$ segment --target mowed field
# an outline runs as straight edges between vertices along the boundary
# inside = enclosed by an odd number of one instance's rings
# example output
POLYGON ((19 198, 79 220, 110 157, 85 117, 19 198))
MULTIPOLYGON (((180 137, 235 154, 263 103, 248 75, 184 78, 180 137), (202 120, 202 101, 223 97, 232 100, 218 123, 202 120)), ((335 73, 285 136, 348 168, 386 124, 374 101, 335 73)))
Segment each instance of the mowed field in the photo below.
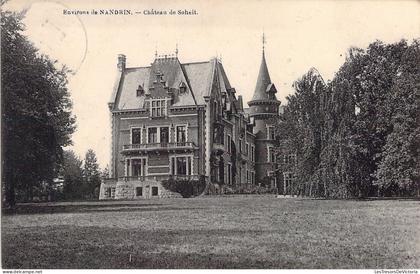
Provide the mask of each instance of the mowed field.
POLYGON ((138 201, 120 201, 57 203, 19 205, 16 214, 2 215, 2 268, 9 268, 221 268, 420 268, 420 201, 404 200, 353 201, 347 200, 280 199, 272 195, 263 196, 219 196, 185 199, 158 199, 138 201))

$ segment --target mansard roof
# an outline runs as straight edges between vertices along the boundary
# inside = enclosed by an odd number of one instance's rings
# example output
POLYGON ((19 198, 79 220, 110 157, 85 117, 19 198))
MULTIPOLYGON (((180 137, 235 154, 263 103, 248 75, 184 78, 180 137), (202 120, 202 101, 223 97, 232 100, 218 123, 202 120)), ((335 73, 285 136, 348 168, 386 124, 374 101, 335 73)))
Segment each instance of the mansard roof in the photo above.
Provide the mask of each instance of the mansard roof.
POLYGON ((210 96, 213 82, 217 79, 221 92, 226 92, 232 89, 222 66, 220 62, 215 59, 203 62, 187 63, 181 64, 176 57, 168 57, 163 58, 156 58, 154 62, 149 67, 140 67, 126 68, 118 73, 113 92, 111 96, 110 102, 113 103, 115 109, 122 110, 126 110, 142 108, 147 95, 152 95, 151 87, 159 80, 170 90, 179 90, 180 85, 185 85, 187 92, 181 93, 177 93, 176 99, 172 106, 184 106, 205 105, 205 97, 210 96), (145 92, 139 97, 136 91, 141 86, 145 92), (157 79, 161 76, 161 80, 157 79))

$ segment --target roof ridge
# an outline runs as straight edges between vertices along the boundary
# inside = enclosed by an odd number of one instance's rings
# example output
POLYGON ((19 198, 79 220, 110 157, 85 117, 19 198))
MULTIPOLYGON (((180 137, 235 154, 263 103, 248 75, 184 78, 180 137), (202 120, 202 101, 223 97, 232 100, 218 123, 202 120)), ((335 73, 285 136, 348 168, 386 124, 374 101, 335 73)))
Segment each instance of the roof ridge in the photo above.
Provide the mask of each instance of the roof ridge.
POLYGON ((183 63, 179 63, 182 65, 186 65, 197 64, 201 64, 208 63, 212 60, 208 61, 199 61, 195 62, 183 63))
POLYGON ((129 70, 132 69, 130 70, 138 69, 147 68, 151 68, 151 66, 146 66, 148 67, 144 66, 139 66, 141 67, 133 67, 125 68, 125 70, 129 70))

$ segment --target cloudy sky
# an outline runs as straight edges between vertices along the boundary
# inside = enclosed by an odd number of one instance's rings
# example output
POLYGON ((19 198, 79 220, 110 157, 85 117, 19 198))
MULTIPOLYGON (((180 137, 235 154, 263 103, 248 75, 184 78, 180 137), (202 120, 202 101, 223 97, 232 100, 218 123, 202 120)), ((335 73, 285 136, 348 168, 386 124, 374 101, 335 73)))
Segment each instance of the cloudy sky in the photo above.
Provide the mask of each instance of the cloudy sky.
POLYGON ((49 0, 27 1, 11 0, 6 5, 6 9, 19 11, 26 10, 26 34, 41 51, 71 68, 75 73, 69 77, 69 88, 74 104, 73 112, 77 117, 77 131, 73 136, 73 150, 82 157, 88 148, 94 149, 103 168, 108 163, 110 151, 110 136, 109 113, 107 106, 116 73, 117 54, 124 53, 127 57, 128 66, 147 66, 153 61, 155 50, 160 54, 173 54, 178 43, 180 62, 204 61, 216 56, 220 57, 231 83, 247 102, 252 96, 261 59, 261 37, 264 30, 267 39, 266 56, 272 81, 277 85, 279 99, 285 104, 285 97, 293 92, 292 83, 312 67, 317 68, 325 80, 331 79, 345 59, 346 50, 352 46, 365 48, 370 42, 378 39, 390 43, 404 38, 410 40, 420 37, 420 1, 222 1, 105 1, 49 0), (199 15, 144 15, 144 11, 195 10, 199 15), (91 15, 93 9, 97 11, 112 9, 129 9, 133 15, 91 15), (89 11, 90 15, 64 15, 62 11, 89 11))

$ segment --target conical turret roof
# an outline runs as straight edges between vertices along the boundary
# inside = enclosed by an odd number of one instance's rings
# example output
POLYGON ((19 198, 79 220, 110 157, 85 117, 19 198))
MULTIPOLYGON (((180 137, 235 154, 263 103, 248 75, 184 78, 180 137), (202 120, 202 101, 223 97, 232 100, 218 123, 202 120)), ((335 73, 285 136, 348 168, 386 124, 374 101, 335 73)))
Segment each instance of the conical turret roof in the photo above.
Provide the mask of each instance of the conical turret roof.
POLYGON ((266 62, 264 50, 262 56, 262 61, 260 67, 255 90, 251 101, 264 100, 276 100, 274 93, 276 93, 276 90, 274 85, 271 81, 268 69, 266 62))

